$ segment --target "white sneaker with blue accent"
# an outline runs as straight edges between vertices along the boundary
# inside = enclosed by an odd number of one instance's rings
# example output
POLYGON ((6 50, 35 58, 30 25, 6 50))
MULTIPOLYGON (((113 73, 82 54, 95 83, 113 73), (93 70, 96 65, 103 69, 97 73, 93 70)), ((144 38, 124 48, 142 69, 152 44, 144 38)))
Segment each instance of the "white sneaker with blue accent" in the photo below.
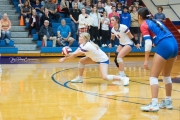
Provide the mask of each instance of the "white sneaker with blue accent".
POLYGON ((118 73, 117 76, 124 77, 126 77, 126 74, 124 73, 118 73))
POLYGON ((83 83, 83 81, 82 77, 77 76, 75 79, 71 80, 72 83, 83 83))
POLYGON ((165 99, 164 101, 163 99, 159 105, 159 108, 164 109, 164 108, 171 109, 173 108, 172 103, 172 101, 170 100, 165 99))
POLYGON ((151 102, 151 103, 145 106, 140 107, 141 110, 143 111, 152 112, 159 111, 159 106, 157 102, 151 102))

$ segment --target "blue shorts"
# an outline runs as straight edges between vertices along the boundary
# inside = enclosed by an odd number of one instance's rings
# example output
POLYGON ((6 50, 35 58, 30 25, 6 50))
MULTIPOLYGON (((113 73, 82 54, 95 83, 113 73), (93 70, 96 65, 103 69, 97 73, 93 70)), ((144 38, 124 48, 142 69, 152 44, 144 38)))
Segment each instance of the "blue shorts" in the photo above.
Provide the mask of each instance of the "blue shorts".
POLYGON ((157 44, 156 53, 162 57, 167 60, 170 58, 175 58, 178 54, 178 45, 176 39, 173 37, 169 37, 165 38, 158 42, 160 43, 157 44))
MULTIPOLYGON (((133 50, 134 45, 126 44, 129 45, 133 50)), ((118 44, 123 47, 126 45, 118 44)))
POLYGON ((99 64, 103 63, 104 64, 109 64, 109 60, 102 62, 96 62, 99 64))

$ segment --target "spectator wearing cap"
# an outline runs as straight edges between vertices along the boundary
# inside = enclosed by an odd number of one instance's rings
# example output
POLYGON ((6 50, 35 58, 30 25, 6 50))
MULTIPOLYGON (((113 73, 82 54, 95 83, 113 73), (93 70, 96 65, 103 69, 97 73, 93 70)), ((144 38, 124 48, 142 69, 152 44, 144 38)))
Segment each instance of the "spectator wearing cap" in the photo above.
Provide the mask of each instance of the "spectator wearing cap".
POLYGON ((165 22, 166 21, 166 17, 164 13, 162 13, 163 9, 163 7, 162 6, 158 6, 157 9, 158 11, 159 12, 154 15, 154 19, 161 21, 161 22, 165 22))

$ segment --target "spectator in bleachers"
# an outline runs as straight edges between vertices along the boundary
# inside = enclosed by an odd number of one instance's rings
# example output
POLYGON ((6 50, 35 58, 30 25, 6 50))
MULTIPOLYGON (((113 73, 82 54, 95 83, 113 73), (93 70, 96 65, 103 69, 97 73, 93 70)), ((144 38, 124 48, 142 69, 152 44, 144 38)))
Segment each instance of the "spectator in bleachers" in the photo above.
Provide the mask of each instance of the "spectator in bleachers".
POLYGON ((132 3, 132 5, 135 5, 137 7, 143 7, 143 3, 142 0, 134 0, 132 3))
POLYGON ((109 15, 112 11, 111 6, 112 8, 111 4, 111 0, 107 0, 107 3, 104 8, 108 15, 109 17, 109 15))
POLYGON ((51 26, 52 20, 51 15, 50 17, 48 9, 45 9, 44 13, 40 19, 40 26, 44 25, 44 21, 47 20, 49 21, 49 26, 51 26))
POLYGON ((69 8, 69 1, 67 0, 61 0, 60 6, 62 11, 66 12, 65 13, 65 17, 68 17, 70 15, 69 8))
POLYGON ((58 4, 58 0, 53 0, 51 1, 55 4, 58 4))
POLYGON ((44 9, 45 4, 49 1, 47 0, 41 0, 41 4, 44 9))
POLYGON ((58 22, 60 17, 60 14, 57 13, 57 9, 56 4, 53 3, 52 0, 49 0, 48 3, 46 3, 44 7, 46 8, 44 9, 48 9, 49 13, 49 14, 52 18, 56 20, 56 22, 58 22))
POLYGON ((10 28, 11 30, 11 21, 9 19, 7 14, 5 13, 4 13, 2 18, 0 22, 1 22, 1 39, 6 41, 7 45, 8 44, 10 43, 11 35, 10 28))
POLYGON ((43 40, 45 48, 47 45, 47 40, 52 40, 53 42, 53 47, 57 46, 56 45, 56 37, 54 35, 53 30, 50 26, 49 28, 49 22, 50 21, 46 20, 45 19, 44 24, 40 29, 39 31, 39 35, 41 39, 42 40, 43 40))
POLYGON ((90 28, 90 32, 91 40, 94 41, 96 41, 94 42, 100 46, 100 40, 97 41, 98 33, 99 28, 100 30, 100 20, 101 18, 99 13, 98 12, 97 7, 94 6, 91 13, 90 12, 90 16, 93 20, 93 23, 90 28))
POLYGON ((123 12, 123 10, 122 3, 118 3, 117 6, 116 11, 120 16, 123 12))
POLYGON ((70 15, 72 26, 72 34, 74 39, 77 40, 76 36, 78 33, 78 28, 79 22, 78 20, 80 13, 81 15, 81 11, 82 10, 78 9, 78 7, 77 3, 74 3, 74 8, 71 10, 70 15))
POLYGON ((116 4, 115 0, 111 0, 111 6, 116 6, 116 4))
POLYGON ((108 41, 109 31, 109 27, 110 21, 107 15, 107 13, 105 10, 103 13, 103 17, 101 17, 101 22, 102 28, 101 26, 102 31, 101 29, 102 33, 102 47, 107 47, 108 41))
MULTIPOLYGON (((110 20, 112 16, 116 16, 120 18, 119 12, 118 14, 116 11, 116 7, 114 6, 112 6, 112 11, 108 16, 108 17, 110 20)), ((112 24, 110 22, 110 26, 112 29, 112 24)))
POLYGON ((42 6, 40 2, 40 0, 36 0, 36 3, 32 6, 34 10, 35 9, 38 16, 41 17, 43 12, 43 10, 42 6))
MULTIPOLYGON (((130 7, 129 5, 128 12, 131 13, 133 12, 133 9, 134 5, 131 5, 130 7)), ((138 7, 137 6, 137 8, 138 8, 138 7)))
MULTIPOLYGON (((98 14, 99 13, 102 18, 103 16, 103 14, 105 10, 103 6, 102 8, 102 2, 100 1, 98 1, 98 8, 97 6, 98 10, 98 14)), ((98 39, 101 40, 102 38, 102 34, 101 31, 102 33, 101 28, 102 26, 100 21, 100 29, 98 31, 98 39)))
POLYGON ((128 7, 124 7, 123 12, 123 14, 121 14, 120 19, 120 23, 125 25, 129 28, 130 28, 131 22, 131 16, 128 11, 128 7))
POLYGON ((74 8, 74 3, 77 3, 78 5, 78 9, 80 9, 80 4, 79 0, 74 0, 72 3, 72 8, 74 8))
POLYGON ((29 0, 32 7, 33 6, 36 4, 36 0, 29 0))
POLYGON ((135 5, 133 8, 133 12, 129 15, 131 15, 131 25, 130 30, 132 34, 138 42, 139 25, 138 20, 138 15, 137 8, 135 5))
POLYGON ((102 6, 102 2, 100 0, 98 3, 97 9, 98 7, 98 13, 100 13, 100 16, 103 17, 103 14, 105 10, 102 6))
POLYGON ((92 8, 90 0, 86 0, 86 4, 85 8, 86 10, 86 14, 88 14, 88 15, 92 12, 92 8))
POLYGON ((78 33, 80 34, 84 32, 89 32, 87 31, 92 24, 93 20, 87 13, 86 15, 86 10, 84 7, 81 11, 81 15, 80 13, 79 18, 78 20, 79 22, 79 26, 78 30, 79 28, 78 33))
POLYGON ((165 22, 166 21, 166 17, 164 13, 162 13, 163 9, 163 7, 162 6, 158 6, 157 9, 158 11, 159 12, 154 15, 154 19, 156 19, 162 22, 165 22))
POLYGON ((30 2, 29 0, 23 0, 19 0, 19 4, 18 5, 20 8, 21 10, 24 5, 26 1, 28 1, 29 7, 30 5, 31 7, 30 2))
POLYGON ((122 3, 122 6, 127 6, 127 1, 129 0, 118 0, 118 2, 122 3))
MULTIPOLYGON (((112 6, 112 11, 109 15, 108 18, 111 19, 111 17, 116 16, 120 19, 120 17, 119 13, 116 12, 116 7, 114 6, 112 6)), ((116 37, 115 40, 111 43, 113 43, 113 46, 114 44, 116 48, 119 44, 119 41, 116 37)), ((109 29, 111 32, 112 27, 113 27, 111 22, 110 21, 109 29)), ((109 33, 111 33, 110 31, 109 33)))
POLYGON ((39 16, 36 15, 36 10, 32 10, 32 17, 30 17, 29 24, 29 38, 33 37, 32 36, 32 29, 35 28, 36 30, 36 35, 38 33, 39 29, 40 20, 39 16))
POLYGON ((26 23, 29 22, 29 19, 31 15, 31 7, 29 6, 29 2, 27 1, 25 1, 24 5, 21 10, 21 14, 22 14, 26 23))
POLYGON ((63 18, 61 21, 61 25, 57 28, 57 37, 58 35, 57 42, 60 46, 61 44, 60 38, 64 38, 62 39, 66 42, 69 42, 69 45, 67 46, 71 46, 73 44, 74 40, 75 39, 71 37, 71 30, 69 26, 65 24, 67 23, 66 22, 63 18))
POLYGON ((85 7, 85 3, 86 1, 85 0, 81 0, 81 2, 79 4, 79 9, 81 10, 83 10, 81 9, 85 7))

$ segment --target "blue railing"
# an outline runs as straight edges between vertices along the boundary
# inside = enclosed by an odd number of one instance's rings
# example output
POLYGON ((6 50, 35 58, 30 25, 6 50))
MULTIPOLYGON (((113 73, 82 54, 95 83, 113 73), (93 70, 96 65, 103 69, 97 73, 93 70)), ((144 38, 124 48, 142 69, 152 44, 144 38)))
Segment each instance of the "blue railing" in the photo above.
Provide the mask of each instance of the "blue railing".
MULTIPOLYGON (((178 15, 175 11, 171 6, 172 5, 178 5, 176 4, 168 4, 166 5, 157 5, 160 6, 166 6, 170 7, 170 8, 175 14, 179 19, 180 21, 180 16, 178 16, 178 15)), ((153 5, 157 7, 157 6, 154 2, 153 0, 150 1, 154 4, 153 5)), ((180 4, 180 3, 179 2, 179 4, 180 4)))

